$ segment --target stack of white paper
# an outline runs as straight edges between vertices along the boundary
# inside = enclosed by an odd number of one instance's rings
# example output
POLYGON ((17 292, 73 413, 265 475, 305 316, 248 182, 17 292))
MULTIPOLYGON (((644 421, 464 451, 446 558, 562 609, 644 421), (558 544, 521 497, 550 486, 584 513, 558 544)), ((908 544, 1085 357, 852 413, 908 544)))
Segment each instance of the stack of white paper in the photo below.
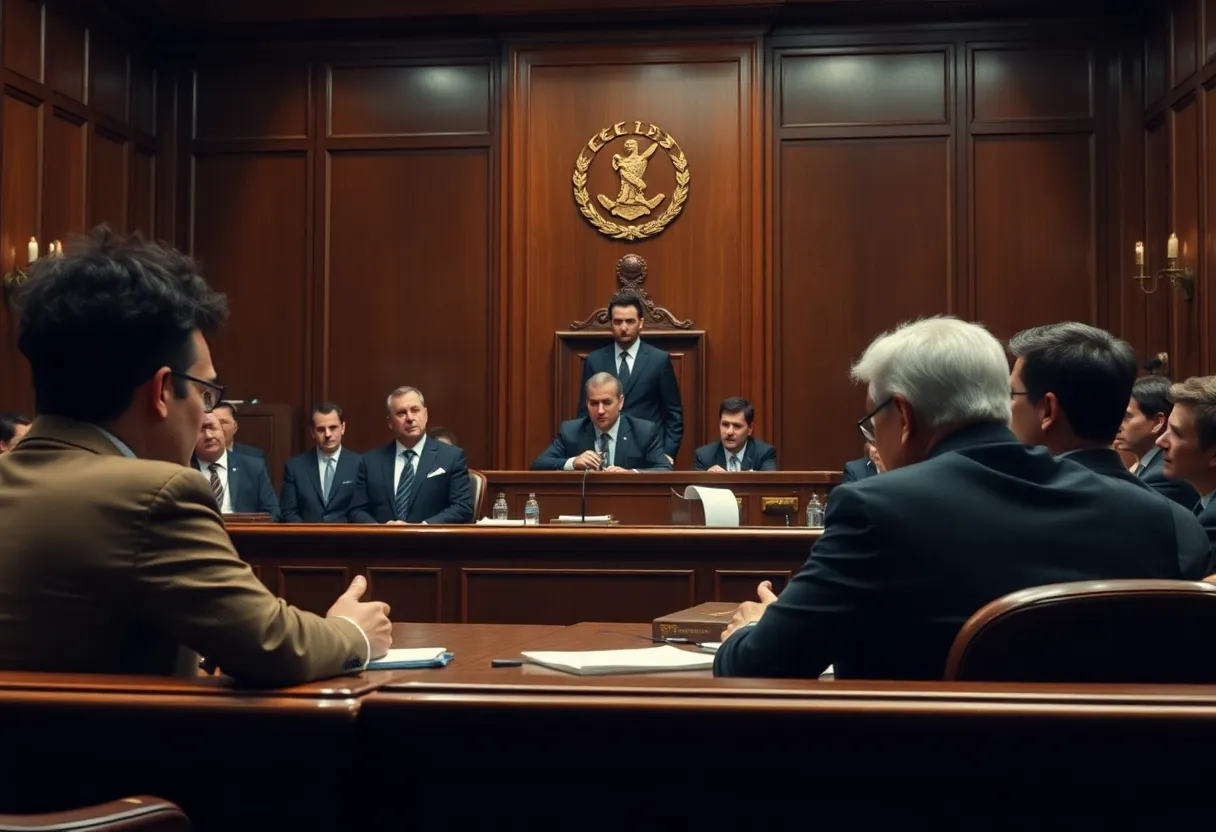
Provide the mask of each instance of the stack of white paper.
POLYGON ((632 649, 585 651, 525 651, 521 654, 528 662, 578 675, 594 675, 675 671, 686 670, 707 670, 713 667, 713 657, 704 653, 682 650, 670 645, 632 649))
POLYGON ((697 645, 702 649, 710 653, 716 653, 721 646, 721 642, 704 642, 697 645))
POLYGON ((562 522, 593 522, 607 522, 612 519, 612 515, 587 515, 585 518, 581 515, 559 515, 558 520, 562 522))
POLYGON ((489 526, 518 527, 526 525, 524 519, 495 519, 484 517, 476 521, 476 525, 489 526))

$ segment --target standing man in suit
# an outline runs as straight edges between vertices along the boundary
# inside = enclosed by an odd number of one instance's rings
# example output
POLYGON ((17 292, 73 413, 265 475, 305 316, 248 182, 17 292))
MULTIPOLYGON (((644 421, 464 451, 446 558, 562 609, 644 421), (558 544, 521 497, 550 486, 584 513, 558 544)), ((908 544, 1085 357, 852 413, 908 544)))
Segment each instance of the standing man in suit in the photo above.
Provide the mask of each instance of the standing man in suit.
POLYGON ((776 450, 773 446, 751 436, 752 425, 754 421, 754 408, 747 400, 740 397, 729 397, 720 404, 719 417, 720 441, 699 447, 695 452, 693 469, 714 473, 746 471, 778 471, 776 450))
POLYGON ((359 575, 323 618, 295 608, 271 594, 235 552, 206 481, 187 467, 205 415, 223 398, 206 339, 227 317, 225 298, 209 289, 191 258, 157 244, 119 237, 103 226, 67 247, 63 256, 36 260, 17 296, 18 346, 29 361, 39 416, 20 445, 0 458, 0 479, 5 482, 0 518, 0 669, 50 672, 198 675, 200 652, 230 676, 255 685, 292 685, 358 670, 387 651, 392 639, 387 604, 359 602, 367 581, 359 575))
POLYGON ((281 497, 282 521, 292 523, 346 523, 359 467, 360 455, 342 447, 345 428, 343 411, 337 404, 323 403, 313 407, 311 416, 313 438, 317 447, 293 458, 285 464, 281 497))
POLYGON ((863 444, 863 458, 849 461, 845 463, 842 473, 842 484, 862 480, 880 473, 884 470, 877 452, 872 442, 866 441, 863 444))
POLYGON ((1165 431, 1173 406, 1169 400, 1170 380, 1162 376, 1145 376, 1135 381, 1115 443, 1115 448, 1133 455, 1140 460, 1132 471, 1150 487, 1189 510, 1196 504, 1200 494, 1185 480, 1168 478, 1164 471, 1164 457, 1157 443, 1165 431))
POLYGON ((635 472, 641 470, 670 470, 673 466, 663 453, 657 426, 643 419, 623 415, 624 398, 621 383, 612 373, 604 372, 592 376, 585 384, 587 416, 563 422, 554 441, 531 465, 531 470, 602 470, 608 472, 635 472))
POLYGON ((224 445, 224 435, 214 414, 206 414, 191 463, 208 480, 222 514, 241 513, 267 513, 274 522, 279 520, 279 506, 264 461, 227 450, 224 445))
POLYGON ((388 396, 386 421, 396 440, 361 457, 349 514, 351 523, 412 524, 449 524, 470 523, 473 518, 473 494, 464 452, 460 448, 426 437, 428 413, 422 393, 413 387, 399 387, 388 396))
POLYGON ((1016 358, 1010 378, 1012 406, 1011 429, 1025 444, 1045 446, 1054 456, 1074 462, 1125 485, 1128 511, 1137 511, 1142 523, 1159 528, 1160 536, 1177 540, 1181 580, 1199 580, 1211 573, 1211 554, 1207 537, 1191 511, 1166 498, 1127 470, 1112 443, 1124 418, 1125 406, 1136 378, 1137 364, 1133 347, 1103 330, 1074 321, 1027 329, 1010 339, 1009 352, 1016 358))
POLYGON ((1163 449, 1165 477, 1186 481, 1199 495, 1191 509, 1216 547, 1216 376, 1191 377, 1183 382, 1171 385, 1168 398, 1173 407, 1168 420, 1166 432, 1158 439, 1158 446, 1163 449))
POLYGON ((216 418, 223 433, 227 450, 238 453, 246 457, 255 457, 265 461, 265 453, 260 449, 253 446, 235 442, 234 438, 239 428, 236 405, 231 402, 225 401, 216 406, 214 413, 216 418))
MULTIPOLYGON (((867 413, 858 426, 876 446, 888 470, 880 476, 836 488, 827 504, 825 528, 803 568, 777 597, 762 583, 759 602, 745 602, 735 611, 715 660, 715 674, 728 676, 815 677, 831 663, 840 678, 941 679, 952 642, 967 619, 990 601, 1020 589, 1065 581, 1125 578, 1175 578, 1179 569, 1178 541, 1158 523, 1144 523, 1141 499, 1123 484, 1020 442, 1007 426, 1011 413, 1009 366, 1003 346, 980 325, 943 316, 911 323, 877 337, 851 371, 855 380, 867 385, 867 413)), ((1172 530, 1171 515, 1161 512, 1172 530)))
MULTIPOLYGON (((661 448, 672 465, 681 444, 684 428, 681 397, 670 355, 664 351, 644 343, 639 337, 644 325, 644 306, 636 296, 621 293, 611 300, 608 307, 615 343, 591 352, 584 362, 581 384, 584 394, 590 377, 603 372, 619 378, 626 403, 625 415, 650 422, 659 427, 661 448)), ((582 418, 588 415, 586 398, 579 402, 577 417, 582 418)))
POLYGON ((27 432, 31 423, 30 419, 19 413, 10 411, 0 413, 0 454, 10 451, 13 447, 27 432))

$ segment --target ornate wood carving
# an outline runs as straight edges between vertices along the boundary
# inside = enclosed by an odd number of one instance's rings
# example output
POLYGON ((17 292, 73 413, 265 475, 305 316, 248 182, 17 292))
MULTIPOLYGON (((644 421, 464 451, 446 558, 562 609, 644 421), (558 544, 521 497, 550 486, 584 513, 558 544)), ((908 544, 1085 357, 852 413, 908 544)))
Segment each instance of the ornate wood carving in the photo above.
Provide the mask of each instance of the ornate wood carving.
MULTIPOLYGON (((647 263, 639 254, 631 253, 623 256, 617 263, 616 276, 621 292, 636 295, 644 306, 643 318, 661 329, 678 329, 687 330, 693 328, 693 321, 686 319, 681 321, 665 307, 657 306, 647 293, 643 287, 647 274, 647 263)), ((602 306, 582 321, 572 323, 570 327, 574 331, 596 328, 608 328, 610 324, 609 309, 602 306)))

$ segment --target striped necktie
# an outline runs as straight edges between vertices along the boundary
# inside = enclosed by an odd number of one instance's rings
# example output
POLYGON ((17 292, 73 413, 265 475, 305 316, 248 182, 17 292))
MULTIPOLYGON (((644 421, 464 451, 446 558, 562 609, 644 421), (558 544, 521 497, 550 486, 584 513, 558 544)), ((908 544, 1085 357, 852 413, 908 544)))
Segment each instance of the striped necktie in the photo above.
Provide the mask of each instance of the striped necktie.
POLYGON ((728 470, 732 472, 736 472, 740 471, 740 462, 737 455, 732 454, 729 459, 728 470))
POLYGON ((220 466, 218 462, 214 462, 209 464, 210 478, 210 484, 216 500, 217 508, 222 512, 225 491, 224 487, 219 477, 218 472, 220 466))
POLYGON ((404 464, 395 494, 395 505, 396 519, 404 521, 409 507, 410 494, 412 485, 415 475, 412 463, 415 453, 412 449, 403 452, 404 464))

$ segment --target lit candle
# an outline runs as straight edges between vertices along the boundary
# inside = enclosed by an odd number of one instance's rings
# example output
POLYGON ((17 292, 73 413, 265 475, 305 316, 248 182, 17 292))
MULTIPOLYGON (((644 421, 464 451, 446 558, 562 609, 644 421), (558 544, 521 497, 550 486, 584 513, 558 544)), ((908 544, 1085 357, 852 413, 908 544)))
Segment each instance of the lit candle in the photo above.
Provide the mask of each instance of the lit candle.
POLYGON ((1179 248, 1179 242, 1176 234, 1171 234, 1167 243, 1167 259, 1174 259, 1178 258, 1179 248))
POLYGON ((62 243, 57 240, 52 243, 52 253, 56 256, 62 257, 63 252, 62 249, 62 243))
POLYGON ((1145 261, 1144 257, 1145 255, 1145 251, 1143 242, 1135 242, 1135 265, 1144 265, 1145 261))
POLYGON ((31 237, 28 246, 28 262, 31 263, 38 259, 39 253, 39 246, 36 237, 31 237))

